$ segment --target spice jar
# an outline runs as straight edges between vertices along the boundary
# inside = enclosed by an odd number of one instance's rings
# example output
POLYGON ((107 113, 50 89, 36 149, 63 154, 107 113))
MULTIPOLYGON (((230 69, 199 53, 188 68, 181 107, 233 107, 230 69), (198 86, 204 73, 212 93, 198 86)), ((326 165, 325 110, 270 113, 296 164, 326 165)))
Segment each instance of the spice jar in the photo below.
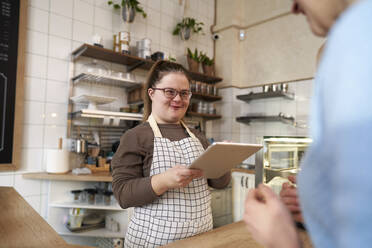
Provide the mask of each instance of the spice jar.
POLYGON ((80 201, 80 197, 82 192, 82 190, 71 190, 71 192, 73 195, 73 200, 74 202, 78 202, 80 201))
POLYGON ((197 93, 201 93, 201 82, 197 81, 195 83, 195 92, 197 93))
POLYGON ((213 94, 214 96, 218 96, 218 89, 214 84, 213 86, 213 94))
POLYGON ((87 200, 89 204, 94 204, 95 202, 95 196, 97 192, 96 189, 85 189, 85 191, 87 196, 87 200))
POLYGON ((111 197, 113 194, 113 192, 111 191, 106 191, 102 194, 104 195, 103 199, 104 197, 104 204, 107 205, 111 205, 111 197))
POLYGON ((201 94, 207 95, 207 91, 208 85, 205 83, 201 83, 201 94))
POLYGON ((194 93, 196 89, 196 85, 195 81, 192 80, 191 82, 190 89, 191 87, 191 92, 194 93))
POLYGON ((214 86, 210 84, 208 84, 207 87, 207 94, 210 95, 214 95, 214 86))

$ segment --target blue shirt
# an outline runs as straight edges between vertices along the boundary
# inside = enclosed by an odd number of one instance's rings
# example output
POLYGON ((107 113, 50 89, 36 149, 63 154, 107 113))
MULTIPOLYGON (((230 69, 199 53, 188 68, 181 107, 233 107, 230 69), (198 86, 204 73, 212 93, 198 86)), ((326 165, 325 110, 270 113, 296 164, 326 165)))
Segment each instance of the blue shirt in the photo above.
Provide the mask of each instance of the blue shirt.
POLYGON ((300 200, 305 222, 315 247, 346 248, 355 248, 372 247, 372 0, 364 0, 353 5, 340 16, 330 31, 323 57, 319 67, 315 81, 311 120, 310 126, 313 142, 304 159, 298 181, 300 200))

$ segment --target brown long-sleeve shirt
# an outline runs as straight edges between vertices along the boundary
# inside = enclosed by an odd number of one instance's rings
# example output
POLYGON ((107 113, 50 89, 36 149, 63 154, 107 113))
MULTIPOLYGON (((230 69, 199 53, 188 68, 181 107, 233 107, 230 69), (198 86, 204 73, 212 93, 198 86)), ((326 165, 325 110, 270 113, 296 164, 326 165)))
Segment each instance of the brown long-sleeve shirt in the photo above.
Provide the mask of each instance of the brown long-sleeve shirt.
MULTIPOLYGON (((127 131, 121 138, 119 147, 114 156, 111 163, 112 167, 113 182, 112 185, 114 194, 119 203, 122 208, 140 206, 151 203, 158 198, 151 185, 150 171, 153 157, 153 150, 154 134, 148 122, 145 122, 127 131)), ((158 124, 160 130, 164 138, 168 138, 172 141, 177 141, 190 136, 181 124, 158 124)), ((230 173, 227 173, 219 179, 208 179, 209 186, 220 189, 225 187, 229 184, 231 177, 230 173)), ((194 129, 191 129, 205 149, 210 145, 204 135, 194 129)))

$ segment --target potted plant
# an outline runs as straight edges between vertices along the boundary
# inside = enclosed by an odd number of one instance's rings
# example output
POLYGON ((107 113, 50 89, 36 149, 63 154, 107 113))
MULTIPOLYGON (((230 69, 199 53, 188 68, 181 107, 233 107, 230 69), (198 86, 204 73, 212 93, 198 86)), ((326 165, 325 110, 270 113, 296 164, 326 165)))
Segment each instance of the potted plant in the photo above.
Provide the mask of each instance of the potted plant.
POLYGON ((195 48, 194 54, 188 47, 187 49, 187 61, 189 66, 189 70, 193 72, 199 72, 199 65, 200 59, 197 48, 195 48))
POLYGON ((147 15, 143 9, 140 5, 140 3, 136 0, 121 0, 121 4, 115 3, 112 0, 108 1, 108 5, 112 5, 114 9, 120 9, 121 7, 122 13, 122 18, 124 22, 126 22, 130 23, 134 21, 135 16, 136 12, 141 13, 145 19, 147 15))
POLYGON ((190 38, 191 32, 191 31, 194 33, 200 33, 204 34, 202 31, 202 26, 205 24, 202 22, 197 22, 194 18, 186 17, 184 18, 183 18, 181 22, 177 23, 176 26, 173 31, 173 35, 180 35, 181 39, 183 40, 187 40, 190 38))
POLYGON ((200 54, 199 59, 202 64, 202 68, 204 73, 211 76, 214 76, 215 72, 214 67, 214 59, 209 58, 205 53, 200 52, 200 54))

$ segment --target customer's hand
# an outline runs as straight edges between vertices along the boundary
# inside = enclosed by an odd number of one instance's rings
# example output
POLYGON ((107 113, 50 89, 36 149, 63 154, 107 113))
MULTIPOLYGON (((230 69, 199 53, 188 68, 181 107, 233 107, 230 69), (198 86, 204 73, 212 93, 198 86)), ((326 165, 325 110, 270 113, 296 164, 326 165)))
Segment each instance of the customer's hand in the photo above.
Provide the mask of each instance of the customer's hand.
POLYGON ((244 220, 247 225, 248 230, 250 231, 254 239, 265 247, 273 248, 277 247, 296 248, 300 247, 300 245, 296 230, 292 219, 287 209, 276 194, 268 187, 260 184, 257 189, 250 190, 246 198, 245 205, 244 220))
POLYGON ((186 166, 180 165, 176 165, 163 173, 155 175, 152 178, 151 183, 155 193, 158 195, 160 195, 170 189, 186 187, 193 179, 203 177, 203 171, 196 169, 190 169, 186 166))
MULTIPOLYGON (((294 220, 294 221, 302 223, 304 222, 301 210, 297 192, 297 188, 289 183, 285 183, 282 185, 282 189, 280 193, 280 197, 282 201, 286 206, 291 213, 294 220)), ((296 177, 294 176, 289 176, 288 178, 292 183, 296 184, 296 177)))

